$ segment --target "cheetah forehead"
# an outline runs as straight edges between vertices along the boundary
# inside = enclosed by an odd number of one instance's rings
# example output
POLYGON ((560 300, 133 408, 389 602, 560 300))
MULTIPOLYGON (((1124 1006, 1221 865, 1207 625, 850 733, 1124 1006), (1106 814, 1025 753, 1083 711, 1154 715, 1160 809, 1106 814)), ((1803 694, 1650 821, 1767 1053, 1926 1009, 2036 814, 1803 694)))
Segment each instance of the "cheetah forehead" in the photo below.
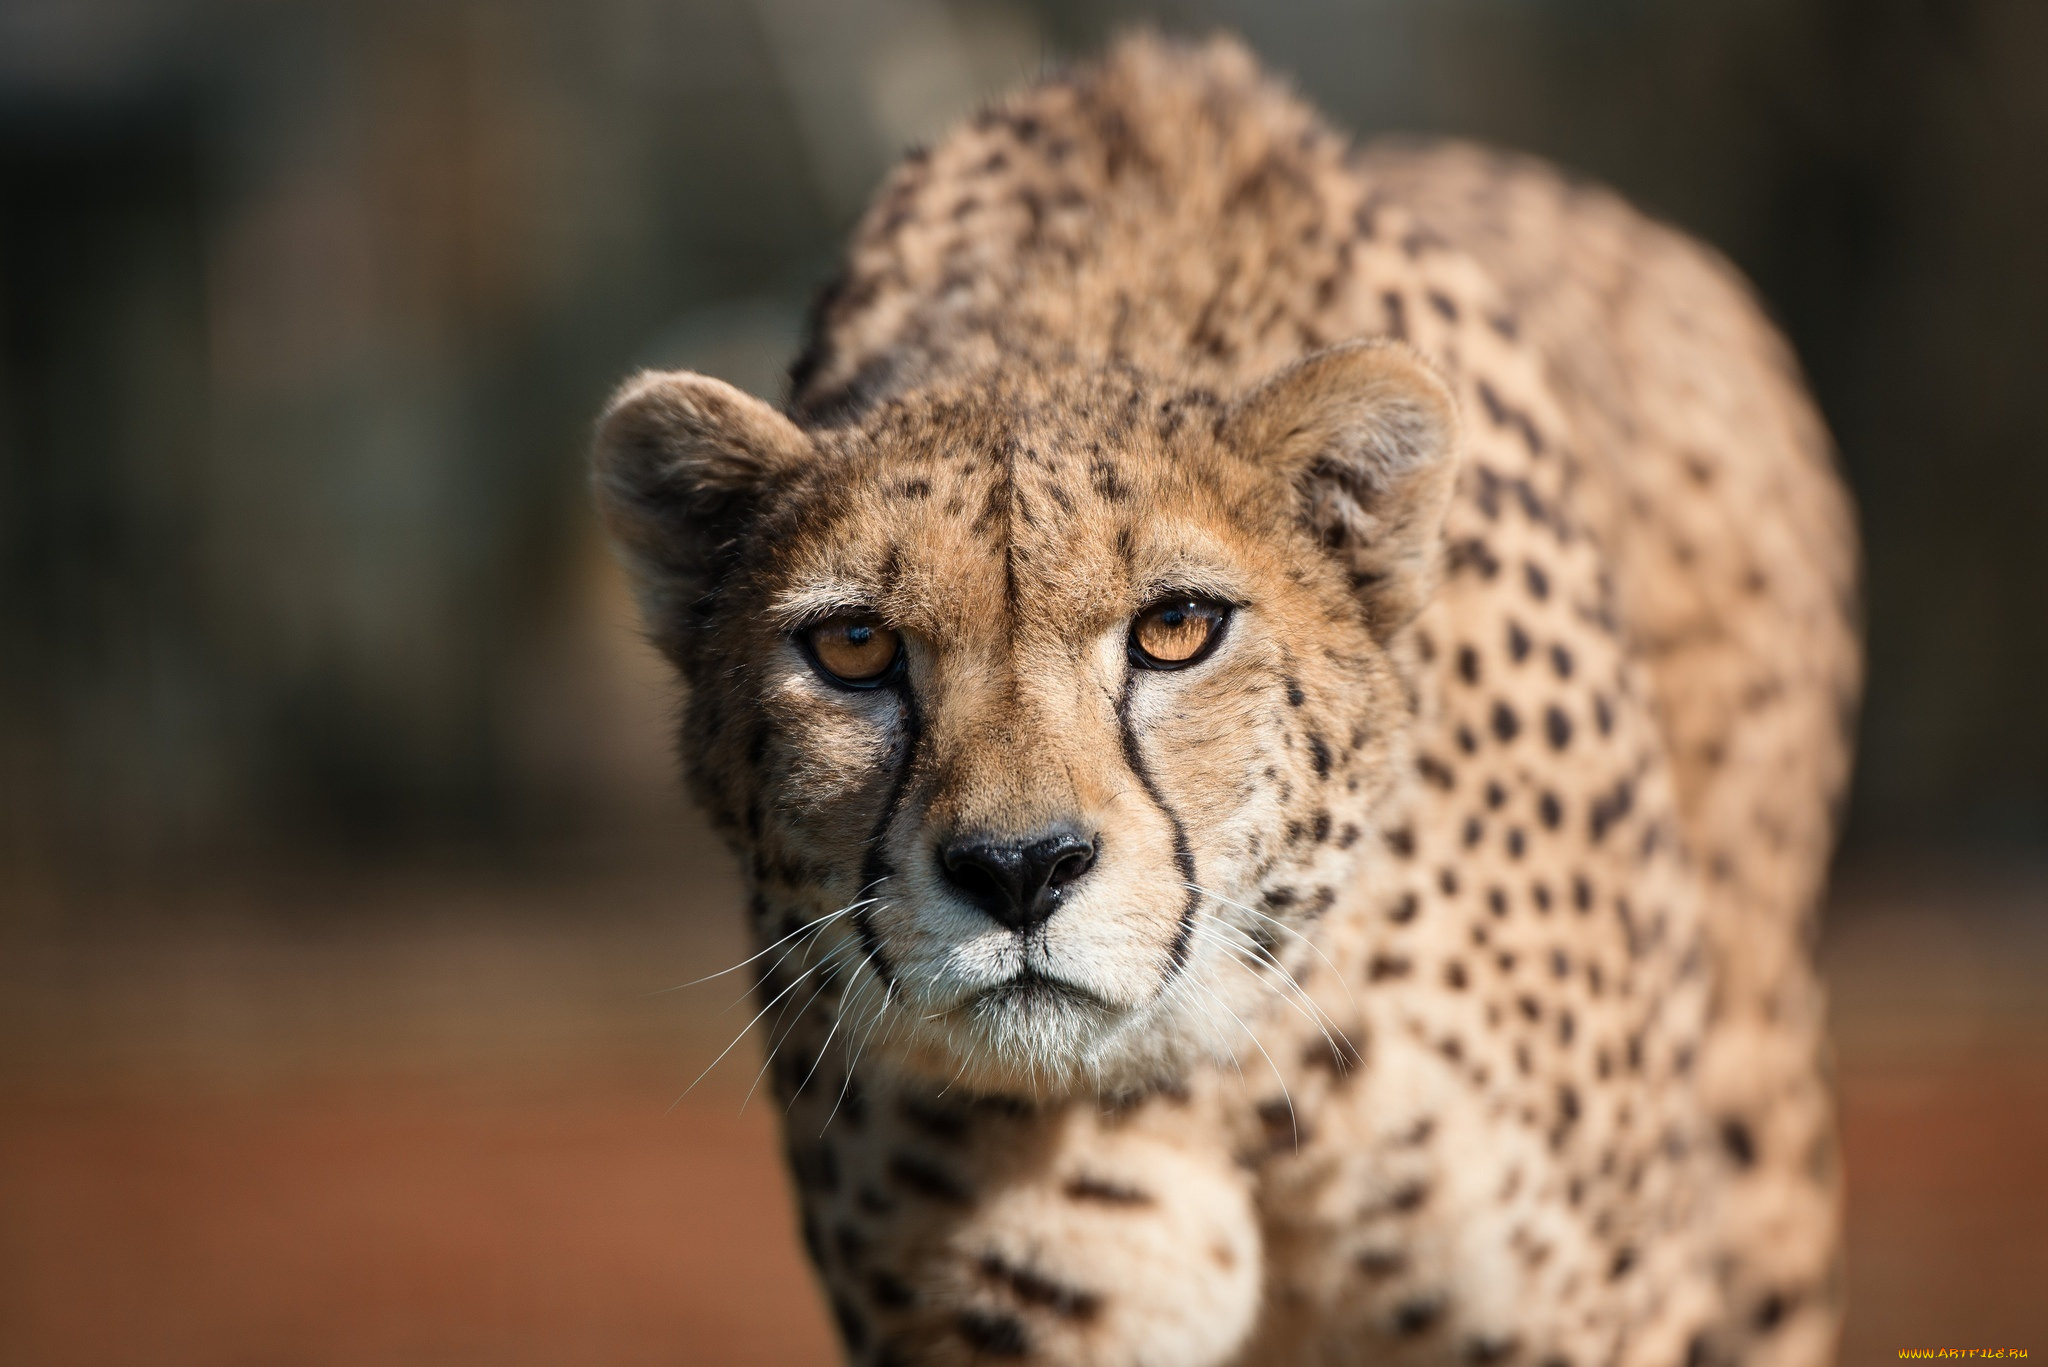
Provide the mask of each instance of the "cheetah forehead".
POLYGON ((956 641, 999 633, 1090 634, 1161 593, 1178 590, 1242 604, 1275 579, 1304 580, 1300 560, 1314 549, 1295 520, 1287 481, 1226 449, 1216 432, 1228 405, 1209 390, 1176 388, 1134 376, 1054 376, 1030 368, 965 394, 956 389, 892 399, 857 426, 820 433, 815 463, 756 533, 765 612, 779 626, 790 628, 843 607, 889 607, 900 624, 956 641))

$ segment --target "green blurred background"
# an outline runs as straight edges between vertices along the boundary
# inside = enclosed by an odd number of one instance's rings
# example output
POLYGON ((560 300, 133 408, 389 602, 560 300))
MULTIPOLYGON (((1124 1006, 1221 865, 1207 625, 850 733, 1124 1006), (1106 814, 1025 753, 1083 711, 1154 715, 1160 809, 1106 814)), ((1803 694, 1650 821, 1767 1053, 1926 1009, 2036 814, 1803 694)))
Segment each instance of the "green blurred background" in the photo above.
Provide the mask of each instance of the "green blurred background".
POLYGON ((762 1130, 721 1128, 745 1083, 665 1117, 661 1107, 738 1026, 687 998, 645 995, 737 956, 733 878, 673 789, 667 680, 639 642, 583 487, 587 423, 611 384, 635 365, 691 365, 775 397, 806 303, 868 191, 895 155, 992 94, 1134 22, 1236 29, 1346 129, 1467 135, 1538 152, 1607 181, 1729 253, 1756 281, 1807 363, 1864 513, 1872 681, 1831 931, 1853 1176, 1865 1172, 1857 1353, 1921 1329, 1977 1340, 2040 1326, 2048 1104, 2040 973, 2048 959, 2048 355, 2048 4, 2033 0, 1255 0, 1130 5, 1043 0, 0 0, 0 1178, 0 1357, 32 1361, 374 1361, 804 1361, 824 1351, 762 1130), (535 1198, 631 1162, 669 1206, 535 1198), (762 1262, 675 1263, 755 1238, 762 1262), (489 1143, 528 1144, 504 1171, 466 1160, 489 1143), (307 1189, 354 1182, 361 1200, 310 1206, 307 1189), (548 1126, 616 1115, 602 1133, 548 1126))

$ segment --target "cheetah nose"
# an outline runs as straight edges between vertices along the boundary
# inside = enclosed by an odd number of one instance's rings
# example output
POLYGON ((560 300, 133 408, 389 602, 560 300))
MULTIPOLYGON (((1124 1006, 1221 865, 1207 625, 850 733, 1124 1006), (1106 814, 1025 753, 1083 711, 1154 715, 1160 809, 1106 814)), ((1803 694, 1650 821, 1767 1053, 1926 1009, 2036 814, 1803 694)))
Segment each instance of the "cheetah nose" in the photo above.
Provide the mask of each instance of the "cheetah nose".
POLYGON ((1059 905, 1065 889, 1092 868, 1097 850, 1093 841, 1071 830, 1056 830, 1029 840, 1012 842, 972 834, 949 842, 938 851, 945 879, 967 899, 998 922, 1022 934, 1048 921, 1059 905))

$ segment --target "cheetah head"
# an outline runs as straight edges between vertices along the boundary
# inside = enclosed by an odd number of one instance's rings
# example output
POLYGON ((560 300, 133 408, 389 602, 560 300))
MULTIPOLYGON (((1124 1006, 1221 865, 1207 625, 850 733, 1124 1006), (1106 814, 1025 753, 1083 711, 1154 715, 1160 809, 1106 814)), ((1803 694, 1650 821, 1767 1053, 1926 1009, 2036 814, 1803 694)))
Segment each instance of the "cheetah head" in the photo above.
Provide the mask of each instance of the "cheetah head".
POLYGON ((1360 342, 1315 354, 1240 395, 1221 397, 1118 368, 959 378, 885 401, 838 425, 806 426, 718 381, 690 373, 645 373, 625 384, 601 419, 594 462, 602 510, 633 571, 651 635, 681 672, 689 695, 681 747, 694 789, 743 858, 753 890, 764 995, 823 996, 869 1058, 987 1089, 1125 1088, 1161 1079, 1196 1056, 1224 1054, 1274 1001, 1279 970, 1309 921, 1336 899, 1395 767, 1413 700, 1400 667, 1402 631, 1430 596, 1458 449, 1453 401, 1442 381, 1403 347, 1360 342))

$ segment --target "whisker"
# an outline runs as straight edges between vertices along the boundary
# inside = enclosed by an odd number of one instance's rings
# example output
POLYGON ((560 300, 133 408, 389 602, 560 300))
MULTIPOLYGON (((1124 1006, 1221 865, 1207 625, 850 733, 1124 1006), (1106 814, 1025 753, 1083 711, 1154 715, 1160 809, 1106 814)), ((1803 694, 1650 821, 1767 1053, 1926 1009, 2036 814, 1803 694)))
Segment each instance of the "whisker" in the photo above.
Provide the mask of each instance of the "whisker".
POLYGON ((851 1004, 850 999, 842 1001, 825 1039, 821 1043, 809 1071, 793 1090, 785 1109, 786 1114, 793 1109, 796 1098, 809 1083, 827 1056, 833 1039, 848 1016, 851 1004))
MULTIPOLYGON (((1169 990, 1173 996, 1185 1000, 1191 997, 1196 990, 1209 991, 1190 976, 1182 975, 1169 990)), ((1248 1087, 1237 1050, 1227 1036, 1221 1040, 1224 1049, 1240 1079, 1241 1087, 1248 1087)), ((1214 1024, 1205 1017, 1200 1017, 1207 1024, 1214 1024)), ((1213 1001, 1213 993, 1209 993, 1213 1001)))
POLYGON ((890 875, 883 876, 859 890, 854 901, 836 911, 808 922, 732 966, 679 985, 657 990, 653 995, 695 986, 729 974, 772 952, 784 943, 805 933, 820 928, 834 920, 875 903, 878 899, 865 896, 888 879, 890 875))
POLYGON ((1336 966, 1313 940, 1296 928, 1255 908, 1228 898, 1195 884, 1187 883, 1182 886, 1210 899, 1257 917, 1301 941, 1329 967, 1346 994, 1350 995, 1349 986, 1336 966))
POLYGON ((1294 995, 1289 1001, 1296 999, 1311 1012, 1318 1025, 1338 1030, 1337 1024, 1306 990, 1277 956, 1243 929, 1218 920, 1196 926, 1216 937, 1224 933, 1241 937, 1243 944, 1225 940, 1223 944, 1238 954, 1251 954, 1257 963, 1270 967, 1294 995))
MULTIPOLYGON (((1224 939, 1212 927, 1197 927, 1197 932, 1231 957, 1231 961, 1286 1002, 1321 1034, 1336 1060, 1343 1061, 1347 1055, 1337 1042, 1341 1037, 1347 1046, 1351 1045, 1347 1035, 1305 992, 1280 964, 1269 955, 1262 959, 1246 959, 1246 954, 1259 948, 1255 943, 1242 947, 1224 939), (1290 995, 1254 969, 1260 963, 1271 964, 1295 995, 1290 995)), ((1352 1046, 1353 1056, 1358 1051, 1352 1046)))
POLYGON ((833 953, 828 953, 825 957, 806 969, 766 1003, 707 1067, 691 1082, 671 1105, 670 1110, 714 1069, 740 1042, 760 1019, 781 1000, 792 992, 808 977, 831 959, 833 953))
MULTIPOLYGON (((810 1007, 830 984, 831 974, 821 975, 810 996, 792 1013, 787 1005, 770 1031, 771 1039, 763 1062, 743 1099, 737 1115, 742 1115, 762 1079, 767 1073, 780 1049, 800 1027, 810 1007), (783 1020, 789 1020, 788 1029, 783 1029, 783 1020)), ((823 956, 813 968, 822 968, 843 952, 849 942, 842 942, 823 956)))
MULTIPOLYGON (((851 1087, 859 1057, 881 1020, 887 998, 876 1004, 865 1022, 854 1028, 863 1032, 859 1040, 851 1039, 855 1031, 849 1030, 850 1043, 843 1082, 833 1106, 821 1126, 818 1136, 822 1139, 842 1106, 851 1087)), ((871 977, 864 980, 856 993, 856 997, 878 980, 871 977)), ((851 1012, 855 997, 849 997, 844 1009, 851 1012)))
POLYGON ((1204 988, 1212 1000, 1235 1020, 1267 1062, 1275 1077, 1288 1108, 1295 1146, 1298 1153, 1300 1142, 1298 1119, 1284 1077, 1272 1057, 1254 1031, 1214 992, 1204 988))

